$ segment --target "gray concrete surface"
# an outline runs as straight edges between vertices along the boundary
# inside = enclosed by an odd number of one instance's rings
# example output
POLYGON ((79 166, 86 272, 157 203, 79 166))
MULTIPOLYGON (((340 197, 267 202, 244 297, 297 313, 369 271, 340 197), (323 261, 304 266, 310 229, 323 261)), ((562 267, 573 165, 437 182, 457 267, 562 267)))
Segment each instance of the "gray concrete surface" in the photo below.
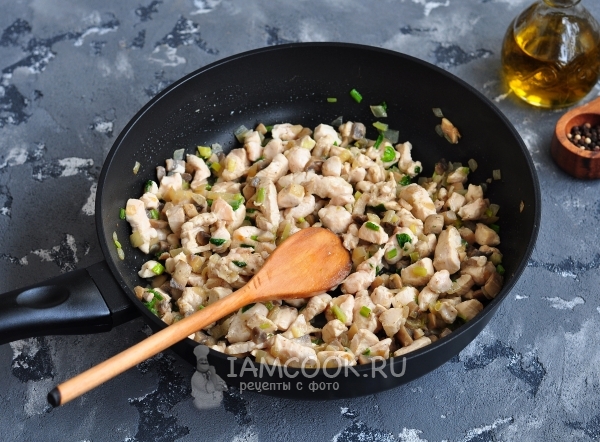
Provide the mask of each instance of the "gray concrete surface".
MULTIPOLYGON (((504 112, 527 144, 542 185, 543 211, 539 240, 525 273, 482 334, 455 358, 437 370, 402 387, 372 396, 327 402, 303 402, 272 398, 249 392, 228 391, 220 408, 201 412, 193 406, 189 381, 194 369, 167 351, 64 407, 53 409, 46 404, 46 394, 54 385, 142 339, 149 331, 139 318, 102 335, 31 338, 0 346, 0 441, 400 441, 404 442, 571 441, 600 441, 600 292, 600 223, 599 182, 574 180, 555 167, 548 150, 553 127, 563 111, 535 110, 507 94, 498 76, 501 40, 509 23, 531 0, 298 0, 291 2, 276 0, 196 0, 120 2, 113 0, 25 0, 12 2, 0 1, 0 293, 101 261, 94 223, 94 195, 103 160, 119 132, 140 107, 170 83, 203 65, 245 50, 289 42, 322 41, 357 42, 407 53, 449 70, 480 90, 504 112)), ((585 0, 581 3, 600 19, 600 2, 585 0)), ((597 86, 586 99, 598 96, 597 86)))

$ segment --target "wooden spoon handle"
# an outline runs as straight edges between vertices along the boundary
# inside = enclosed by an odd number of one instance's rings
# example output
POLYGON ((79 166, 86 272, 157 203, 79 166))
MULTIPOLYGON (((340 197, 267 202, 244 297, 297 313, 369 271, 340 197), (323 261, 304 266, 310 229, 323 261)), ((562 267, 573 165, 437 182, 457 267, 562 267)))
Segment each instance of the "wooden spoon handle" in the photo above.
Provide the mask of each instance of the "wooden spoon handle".
POLYGON ((89 391, 180 341, 199 330, 246 305, 252 300, 252 286, 248 285, 225 297, 203 309, 154 334, 135 345, 59 385, 49 392, 48 399, 53 406, 58 406, 66 403, 89 391))

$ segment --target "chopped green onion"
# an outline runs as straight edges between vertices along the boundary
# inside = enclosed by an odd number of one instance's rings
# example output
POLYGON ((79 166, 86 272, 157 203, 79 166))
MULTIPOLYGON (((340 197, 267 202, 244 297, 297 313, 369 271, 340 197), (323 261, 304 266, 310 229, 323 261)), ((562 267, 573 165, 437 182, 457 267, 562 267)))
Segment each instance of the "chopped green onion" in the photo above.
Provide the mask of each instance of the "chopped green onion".
POLYGON ((387 111, 388 107, 387 103, 384 100, 381 104, 381 106, 385 109, 383 110, 387 111))
POLYGON ((497 272, 501 275, 503 275, 505 274, 505 270, 503 266, 500 264, 496 266, 496 268, 497 272))
POLYGON ((385 147, 384 152, 381 159, 383 163, 394 161, 396 157, 396 154, 394 148, 389 145, 385 147))
POLYGON ((335 305, 334 304, 331 308, 331 310, 333 314, 340 322, 345 323, 346 321, 346 316, 339 306, 335 305))
POLYGON ((243 307, 242 306, 241 312, 243 313, 250 309, 251 308, 256 304, 254 303, 252 303, 247 305, 243 307))
POLYGON ((370 308, 366 306, 362 306, 360 310, 359 311, 360 315, 364 317, 368 318, 371 312, 371 310, 370 308))
POLYGON ((240 243, 240 247, 247 248, 253 248, 254 250, 255 246, 253 245, 242 243, 241 245, 240 243))
POLYGON ((255 241, 258 241, 258 235, 251 235, 251 239, 255 241))
POLYGON ((416 251, 411 253, 410 252, 409 256, 411 260, 411 263, 414 263, 420 259, 420 255, 419 252, 416 251))
POLYGON ((197 311, 204 309, 205 307, 204 305, 200 305, 197 307, 197 311))
POLYGON ((206 159, 210 158, 212 154, 212 150, 210 147, 206 146, 197 146, 198 155, 203 158, 206 159))
POLYGON ((370 348, 368 348, 364 350, 362 354, 362 355, 367 356, 369 356, 371 352, 370 348))
POLYGON ((397 256, 398 252, 396 248, 391 248, 386 254, 386 258, 389 260, 393 259, 397 256))
POLYGON ((268 133, 272 131, 273 127, 273 125, 269 125, 265 126, 265 128, 267 132, 268 133))
POLYGON ((427 276, 427 272, 428 273, 426 268, 421 266, 416 266, 413 268, 413 272, 416 276, 420 276, 422 277, 427 276))
POLYGON ((421 167, 417 166, 414 168, 414 172, 417 174, 419 174, 421 171, 421 167))
POLYGON ((385 138, 386 138, 393 144, 398 142, 399 138, 399 131, 387 128, 389 129, 385 130, 383 134, 385 138))
POLYGON ((311 343, 315 345, 320 345, 324 343, 324 341, 322 339, 318 338, 313 338, 312 340, 311 338, 311 343))
POLYGON ((335 103, 337 102, 337 98, 333 97, 328 97, 327 100, 328 103, 335 103))
POLYGON ((119 217, 121 220, 125 220, 126 218, 126 212, 125 208, 121 208, 119 212, 119 217))
POLYGON ((150 209, 149 212, 150 218, 156 220, 157 220, 160 218, 160 214, 158 210, 156 209, 150 209))
POLYGON ((253 208, 248 208, 247 210, 246 208, 246 213, 251 214, 255 213, 258 210, 253 208))
POLYGON ((412 239, 410 235, 406 233, 400 233, 402 234, 397 234, 396 237, 398 243, 401 248, 405 247, 404 246, 407 242, 410 243, 412 242, 412 239))
POLYGON ((152 180, 149 180, 145 183, 144 190, 145 193, 150 192, 154 183, 152 180))
POLYGON ((274 304, 270 301, 268 301, 264 303, 265 307, 270 311, 274 308, 274 304))
POLYGON ((213 199, 207 199, 206 201, 208 206, 210 206, 208 207, 212 206, 213 202, 213 199))
POLYGON ((230 206, 232 207, 235 212, 245 200, 242 194, 238 193, 237 195, 236 193, 233 199, 234 200, 229 201, 230 206))
POLYGON ((257 194, 255 201, 260 204, 264 202, 266 195, 266 188, 262 187, 258 189, 257 194))
POLYGON ((383 117, 387 117, 387 113, 385 108, 384 107, 380 105, 376 105, 376 106, 371 105, 370 108, 374 116, 378 118, 383 117))
POLYGON ((216 172, 219 173, 222 168, 222 166, 217 162, 213 163, 211 163, 210 168, 216 172))
POLYGON ((263 330, 267 329, 271 327, 271 326, 272 325, 267 322, 263 323, 262 322, 259 326, 259 328, 263 330))
POLYGON ((150 294, 151 292, 155 298, 160 301, 164 300, 164 298, 157 290, 153 289, 147 289, 146 292, 147 290, 150 294))
POLYGON ((489 227, 497 233, 499 233, 500 227, 499 225, 495 224, 490 224, 489 227))
POLYGON ((214 245, 219 246, 223 245, 226 241, 226 239, 218 238, 210 238, 210 243, 214 245))
POLYGON ((366 227, 371 230, 375 231, 379 231, 380 227, 380 226, 370 221, 367 221, 365 224, 366 227))
POLYGON ((373 146, 376 149, 378 149, 381 143, 383 142, 384 138, 383 134, 380 133, 377 138, 373 146))
POLYGON ((403 186, 407 186, 407 185, 411 184, 411 179, 409 175, 404 175, 400 180, 398 183, 403 186))
POLYGON ((232 263, 236 265, 236 266, 241 268, 246 267, 247 263, 242 261, 233 260, 232 263))
POLYGON ((384 123, 377 121, 373 123, 373 126, 377 129, 382 132, 384 132, 388 129, 388 125, 384 123))
POLYGON ((160 275, 165 271, 165 267, 160 263, 158 263, 152 267, 151 270, 154 274, 159 275, 160 275))
POLYGON ((361 102, 363 97, 362 96, 356 89, 352 89, 350 92, 351 97, 358 103, 360 103, 361 102))
POLYGON ((117 240, 114 240, 114 243, 117 248, 117 249, 121 249, 122 247, 121 243, 117 240))
POLYGON ((297 219, 297 222, 300 223, 304 223, 306 221, 304 217, 301 217, 297 219))

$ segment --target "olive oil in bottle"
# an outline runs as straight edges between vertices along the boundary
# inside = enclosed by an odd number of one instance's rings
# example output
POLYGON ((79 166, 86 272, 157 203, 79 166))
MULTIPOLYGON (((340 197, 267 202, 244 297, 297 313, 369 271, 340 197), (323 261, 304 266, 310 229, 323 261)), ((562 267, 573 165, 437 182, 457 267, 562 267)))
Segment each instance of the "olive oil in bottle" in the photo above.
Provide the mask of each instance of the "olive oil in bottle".
POLYGON ((504 80, 507 85, 518 97, 535 106, 550 108, 556 108, 570 106, 586 96, 597 82, 600 74, 600 27, 598 23, 584 7, 578 4, 581 0, 538 0, 515 18, 507 30, 502 47, 502 67, 504 80))

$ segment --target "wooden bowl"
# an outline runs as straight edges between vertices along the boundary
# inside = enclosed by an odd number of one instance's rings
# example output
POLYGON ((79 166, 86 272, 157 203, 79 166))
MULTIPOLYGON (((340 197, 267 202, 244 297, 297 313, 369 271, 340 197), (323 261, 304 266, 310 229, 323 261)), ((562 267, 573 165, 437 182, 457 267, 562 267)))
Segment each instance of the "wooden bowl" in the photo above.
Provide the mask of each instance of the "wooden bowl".
POLYGON ((584 179, 595 179, 600 178, 600 151, 593 151, 582 149, 573 144, 567 137, 573 127, 582 125, 588 123, 594 126, 600 124, 600 98, 597 98, 584 105, 574 108, 564 114, 558 121, 556 125, 551 145, 551 154, 553 159, 564 171, 577 178, 584 179))

